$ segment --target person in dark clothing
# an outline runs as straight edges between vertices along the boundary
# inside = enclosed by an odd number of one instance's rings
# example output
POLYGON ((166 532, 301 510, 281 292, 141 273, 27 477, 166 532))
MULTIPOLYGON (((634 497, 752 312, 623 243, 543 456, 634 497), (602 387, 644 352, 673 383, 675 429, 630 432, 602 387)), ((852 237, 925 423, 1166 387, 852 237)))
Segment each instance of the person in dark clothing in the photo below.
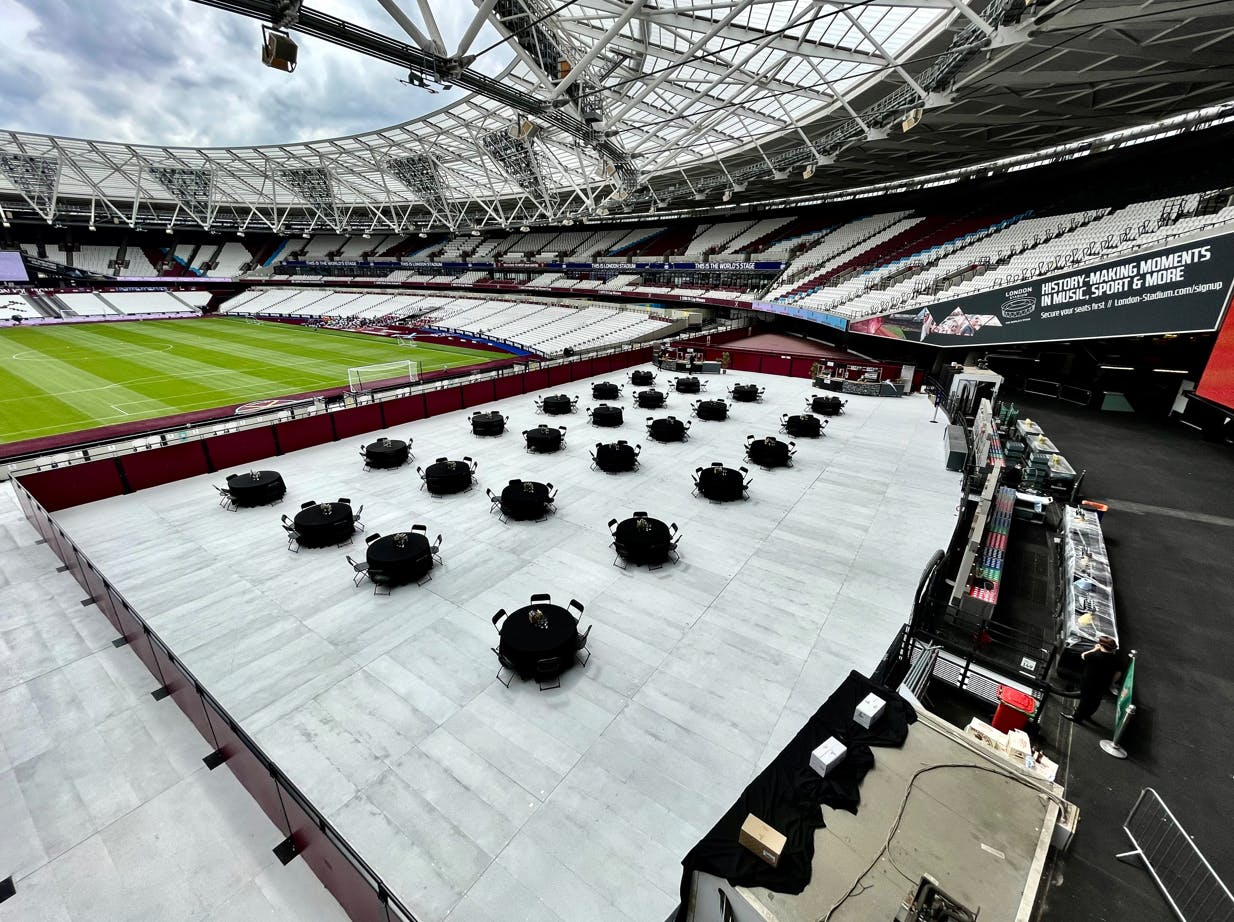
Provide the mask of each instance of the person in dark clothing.
POLYGON ((1074 710, 1063 715, 1065 719, 1078 723, 1089 720, 1098 708, 1104 695, 1109 687, 1119 664, 1115 639, 1107 635, 1101 635, 1093 647, 1081 655, 1083 666, 1079 699, 1074 710))

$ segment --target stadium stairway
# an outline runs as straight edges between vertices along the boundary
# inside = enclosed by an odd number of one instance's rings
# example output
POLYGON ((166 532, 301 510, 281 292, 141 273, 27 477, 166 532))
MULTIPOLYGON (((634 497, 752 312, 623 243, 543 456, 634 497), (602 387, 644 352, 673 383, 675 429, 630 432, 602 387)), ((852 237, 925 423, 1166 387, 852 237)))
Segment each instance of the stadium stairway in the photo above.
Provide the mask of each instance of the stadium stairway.
POLYGON ((751 242, 744 248, 744 252, 752 254, 758 254, 774 246, 782 244, 818 231, 824 229, 820 224, 820 217, 813 215, 799 215, 788 223, 777 228, 751 242))

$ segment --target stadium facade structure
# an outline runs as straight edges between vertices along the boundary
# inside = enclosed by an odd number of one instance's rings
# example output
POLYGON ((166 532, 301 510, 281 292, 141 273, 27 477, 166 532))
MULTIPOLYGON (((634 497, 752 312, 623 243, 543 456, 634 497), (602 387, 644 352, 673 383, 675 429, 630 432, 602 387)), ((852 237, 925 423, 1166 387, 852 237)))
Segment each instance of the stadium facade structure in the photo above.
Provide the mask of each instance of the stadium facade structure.
MULTIPOLYGON (((360 135, 263 147, 175 148, 0 131, 0 217, 5 221, 293 233, 453 233, 706 209, 718 215, 753 202, 794 204, 885 185, 925 184, 966 169, 1015 169, 1034 159, 1135 142, 1148 134, 1204 127, 1234 114, 1234 3, 1096 1, 1027 3, 1022 0, 892 0, 846 4, 745 0, 719 6, 678 0, 584 0, 563 6, 536 0, 485 0, 455 49, 447 49, 430 14, 424 29, 397 15, 387 36, 303 7, 290 29, 408 68, 408 82, 419 87, 456 86, 470 91, 466 97, 422 118, 360 135), (486 21, 505 37, 515 56, 505 73, 491 78, 471 68, 475 37, 486 21)), ((274 0, 199 0, 268 23, 279 18, 274 0)))

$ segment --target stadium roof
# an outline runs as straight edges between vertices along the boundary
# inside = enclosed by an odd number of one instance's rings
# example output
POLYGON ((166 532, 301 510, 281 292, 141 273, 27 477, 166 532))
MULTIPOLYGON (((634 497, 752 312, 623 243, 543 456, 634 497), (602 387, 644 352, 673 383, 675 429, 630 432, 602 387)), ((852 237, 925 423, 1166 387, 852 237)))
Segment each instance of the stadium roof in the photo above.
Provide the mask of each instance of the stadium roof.
MULTIPOLYGON (((0 202, 5 216, 103 223, 350 233, 553 223, 620 211, 639 213, 706 200, 713 205, 813 194, 954 169, 1141 125, 1234 100, 1234 1, 992 0, 978 7, 961 0, 882 0, 850 3, 790 0, 476 0, 475 20, 454 46, 447 48, 431 8, 453 0, 420 0, 414 20, 396 0, 378 0, 392 17, 384 34, 302 7, 289 28, 407 68, 412 93, 448 85, 469 89, 470 95, 425 117, 363 135, 274 146, 195 149, 80 140, 0 130, 0 202), (472 69, 476 35, 487 21, 514 52, 513 64, 497 79, 472 69)), ((287 0, 197 0, 269 23, 286 14, 287 0)))

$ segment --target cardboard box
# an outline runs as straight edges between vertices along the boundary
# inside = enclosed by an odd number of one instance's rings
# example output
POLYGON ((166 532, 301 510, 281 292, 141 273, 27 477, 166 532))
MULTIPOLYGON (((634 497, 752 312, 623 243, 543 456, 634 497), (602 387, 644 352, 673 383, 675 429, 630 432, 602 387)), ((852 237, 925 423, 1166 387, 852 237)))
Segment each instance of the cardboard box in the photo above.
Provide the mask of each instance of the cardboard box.
POLYGON ((834 737, 830 737, 816 748, 810 755, 810 767, 823 778, 846 756, 846 746, 834 737))
POLYGON ((871 693, 860 702, 855 710, 853 718, 855 722, 864 728, 869 729, 882 715, 886 706, 886 702, 876 694, 871 693))
POLYGON ((1022 730, 1012 730, 1007 733, 1007 754, 1014 761, 1022 765, 1026 763, 1028 757, 1032 750, 1031 742, 1027 734, 1022 730))
POLYGON ((966 734, 987 746, 1002 754, 1007 754, 1007 734, 973 717, 965 730, 966 734))
POLYGON ((786 836, 752 814, 749 814, 740 829, 739 843, 773 867, 777 866, 786 843, 786 836))

